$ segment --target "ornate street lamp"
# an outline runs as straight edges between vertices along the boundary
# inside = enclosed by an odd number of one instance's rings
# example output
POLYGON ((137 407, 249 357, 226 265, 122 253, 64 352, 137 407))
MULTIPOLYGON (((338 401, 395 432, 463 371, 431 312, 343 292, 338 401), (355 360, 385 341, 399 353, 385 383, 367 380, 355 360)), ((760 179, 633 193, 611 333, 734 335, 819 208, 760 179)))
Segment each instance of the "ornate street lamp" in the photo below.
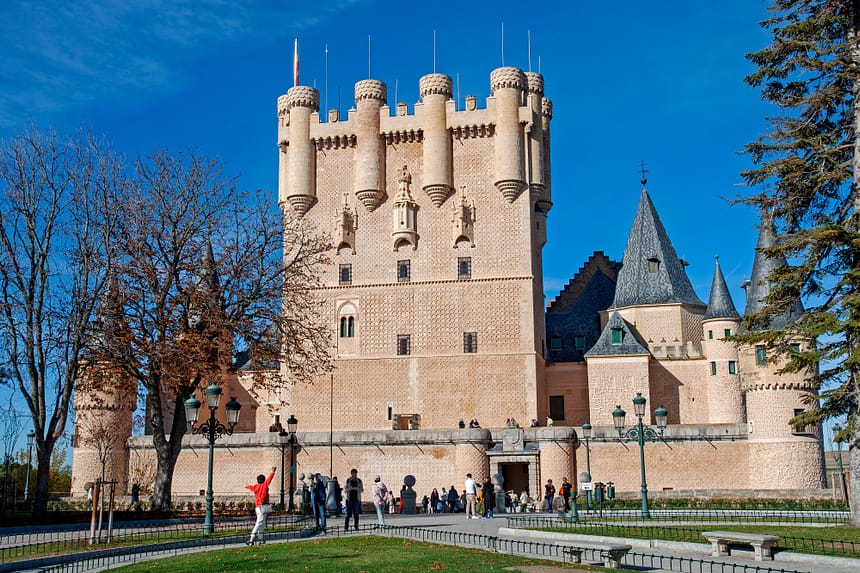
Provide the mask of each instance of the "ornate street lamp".
MULTIPOLYGON (((289 512, 294 511, 294 484, 295 462, 295 445, 297 441, 296 434, 298 421, 292 413, 287 421, 288 433, 288 441, 290 449, 290 474, 289 497, 289 512)), ((281 502, 282 508, 284 503, 283 496, 283 478, 284 474, 283 469, 283 449, 282 451, 282 471, 281 502)))
POLYGON ((35 442, 35 438, 36 434, 32 429, 27 434, 28 455, 27 472, 25 480, 25 484, 24 499, 25 505, 28 500, 29 494, 29 482, 31 470, 31 465, 32 449, 35 442))
POLYGON ((219 405, 222 389, 213 381, 204 391, 206 402, 210 412, 209 418, 199 426, 195 428, 198 419, 201 402, 197 399, 192 397, 185 401, 186 418, 189 426, 190 433, 203 435, 207 438, 209 445, 208 470, 208 478, 206 494, 206 510, 203 531, 204 535, 211 534, 214 530, 212 516, 213 494, 212 484, 213 480, 213 469, 214 447, 215 441, 224 435, 232 435, 234 428, 238 421, 241 406, 234 396, 225 406, 228 427, 226 427, 216 420, 215 413, 219 405))
MULTIPOLYGON (((590 467, 590 449, 589 442, 593 435, 593 430, 591 425, 589 422, 585 422, 582 426, 582 434, 586 449, 587 468, 588 478, 589 482, 593 483, 590 467)), ((586 491, 587 507, 588 511, 593 509, 592 502, 592 491, 590 489, 586 491)))
POLYGON ((650 514, 648 506, 644 448, 646 438, 655 441, 662 436, 667 424, 667 410, 661 405, 653 412, 657 425, 657 430, 643 424, 643 420, 647 399, 639 391, 633 399, 634 411, 638 421, 637 425, 624 431, 626 412, 618 405, 612 413, 613 421, 620 438, 638 442, 640 450, 642 514, 642 519, 650 519, 650 514))

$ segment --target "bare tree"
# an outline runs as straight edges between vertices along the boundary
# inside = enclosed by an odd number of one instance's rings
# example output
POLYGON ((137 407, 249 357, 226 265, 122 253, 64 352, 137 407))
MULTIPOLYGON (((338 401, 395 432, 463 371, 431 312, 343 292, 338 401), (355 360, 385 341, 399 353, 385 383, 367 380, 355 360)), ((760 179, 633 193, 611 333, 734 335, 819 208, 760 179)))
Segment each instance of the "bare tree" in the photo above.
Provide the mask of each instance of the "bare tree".
MULTIPOLYGON (((261 358, 280 357, 290 368, 290 381, 308 381, 330 368, 329 334, 318 313, 318 304, 311 294, 320 266, 328 263, 329 242, 300 220, 283 217, 264 192, 239 193, 232 178, 223 175, 221 165, 195 153, 172 155, 164 151, 136 162, 134 184, 116 207, 120 222, 112 239, 117 248, 116 289, 108 293, 103 332, 95 333, 105 343, 93 346, 92 364, 98 364, 105 376, 87 378, 93 383, 122 376, 140 385, 146 393, 147 433, 152 435, 157 463, 152 499, 155 509, 170 505, 173 474, 187 427, 183 403, 197 390, 215 381, 223 385, 235 370, 233 354, 241 350, 261 358)), ((254 381, 260 390, 280 384, 280 377, 260 377, 254 381)))
POLYGON ((54 132, 41 132, 32 126, 28 131, 0 145, 0 335, 4 339, 0 351, 0 368, 19 392, 32 419, 35 436, 37 470, 34 499, 34 516, 39 517, 46 510, 52 452, 65 431, 74 386, 81 369, 81 358, 89 335, 88 329, 99 294, 103 288, 109 257, 107 250, 113 199, 117 188, 123 184, 122 161, 91 135, 83 133, 71 140, 61 140, 54 132))

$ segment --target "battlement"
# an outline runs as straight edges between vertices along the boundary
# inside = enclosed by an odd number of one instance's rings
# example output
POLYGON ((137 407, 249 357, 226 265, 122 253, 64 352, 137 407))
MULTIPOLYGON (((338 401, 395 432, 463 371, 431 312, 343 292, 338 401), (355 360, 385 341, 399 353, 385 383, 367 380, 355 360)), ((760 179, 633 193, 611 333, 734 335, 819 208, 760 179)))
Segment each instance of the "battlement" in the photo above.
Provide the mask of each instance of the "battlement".
POLYGON ((467 96, 462 110, 453 99, 453 82, 450 76, 439 73, 426 74, 419 79, 420 102, 415 104, 411 114, 406 103, 397 103, 393 111, 386 103, 388 92, 386 83, 372 79, 360 80, 354 87, 354 105, 343 120, 338 109, 325 112, 325 122, 319 110, 319 91, 307 86, 295 86, 278 99, 278 144, 281 151, 280 205, 291 205, 299 216, 304 216, 317 202, 317 153, 328 150, 349 149, 353 150, 352 177, 355 195, 370 213, 381 204, 386 194, 385 167, 385 147, 403 143, 420 144, 423 158, 422 189, 437 208, 453 195, 453 142, 493 137, 493 184, 509 204, 513 203, 525 189, 530 189, 530 200, 537 205, 539 213, 546 213, 552 205, 549 186, 549 126, 553 105, 544 95, 544 79, 540 74, 503 66, 490 73, 491 93, 484 108, 478 109, 476 96, 467 96))

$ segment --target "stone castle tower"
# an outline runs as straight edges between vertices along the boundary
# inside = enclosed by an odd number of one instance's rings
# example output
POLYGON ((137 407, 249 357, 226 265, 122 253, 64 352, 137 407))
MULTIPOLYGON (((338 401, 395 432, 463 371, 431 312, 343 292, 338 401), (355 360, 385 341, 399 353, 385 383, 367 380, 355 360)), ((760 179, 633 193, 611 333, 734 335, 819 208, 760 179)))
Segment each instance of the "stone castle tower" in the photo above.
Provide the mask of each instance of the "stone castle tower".
MULTIPOLYGON (((288 384, 289 372, 270 370, 266 373, 286 380, 278 396, 255 397, 242 373, 235 386, 243 406, 241 429, 217 443, 219 495, 242 495, 244 482, 235 464, 267 467, 280 461, 274 429, 292 413, 299 419, 297 471, 344 475, 354 466, 364 476, 379 474, 390 485, 413 473, 419 491, 462 483, 463 475, 503 475, 506 490, 538 492, 547 479, 576 481, 587 465, 580 427, 588 421, 594 428, 589 465, 595 481, 614 481, 619 492, 639 491, 638 451, 619 440, 610 413, 640 392, 649 402, 645 423, 654 424, 650 413, 661 403, 669 411, 669 426, 661 441, 646 446, 651 490, 810 490, 823 486, 821 436, 817 428, 791 428, 789 420, 815 397, 801 376, 779 376, 760 348, 738 348, 729 338, 742 324, 717 261, 707 304, 697 296, 647 190, 643 189, 622 262, 596 251, 549 306, 544 308, 542 254, 551 205, 550 132, 552 109, 540 75, 505 66, 492 71, 485 106, 469 95, 462 110, 452 98, 452 78, 436 72, 419 79, 420 100, 411 112, 402 102, 389 108, 385 83, 370 79, 355 84, 355 105, 343 120, 336 109, 321 117, 317 90, 297 85, 278 99, 279 204, 333 236, 333 265, 324 271, 317 294, 335 343, 333 373, 309 386, 288 384), (458 421, 476 420, 481 427, 458 427, 458 421)), ((194 497, 200 486, 201 460, 193 451, 183 451, 176 469, 174 495, 194 497)), ((754 312, 767 292, 767 270, 778 263, 757 252, 745 312, 754 312)), ((143 456, 152 455, 146 436, 129 439, 130 450, 143 456)), ((759 247, 771 239, 765 228, 759 247)))

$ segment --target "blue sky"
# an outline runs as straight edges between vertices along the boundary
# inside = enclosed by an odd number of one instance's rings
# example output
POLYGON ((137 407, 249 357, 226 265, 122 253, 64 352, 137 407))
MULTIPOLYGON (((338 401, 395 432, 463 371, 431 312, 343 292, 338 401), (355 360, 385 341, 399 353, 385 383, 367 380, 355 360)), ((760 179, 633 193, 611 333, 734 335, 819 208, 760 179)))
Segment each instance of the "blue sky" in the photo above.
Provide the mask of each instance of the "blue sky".
POLYGON ((724 199, 744 192, 739 174, 749 161, 737 152, 766 129, 764 118, 773 113, 742 80, 753 69, 743 54, 766 46, 770 36, 758 26, 768 3, 754 0, 570 2, 401 2, 358 0, 310 2, 82 0, 75 2, 5 0, 0 15, 0 138, 12 136, 31 122, 65 131, 84 125, 103 135, 131 158, 166 146, 175 151, 192 148, 220 157, 244 187, 270 189, 275 202, 277 184, 276 99, 292 85, 293 38, 299 38, 301 84, 318 86, 323 102, 344 112, 352 105, 353 83, 368 77, 368 40, 371 36, 370 76, 388 83, 389 99, 415 104, 419 76, 434 71, 434 29, 436 37, 435 70, 453 76, 460 103, 468 93, 478 96, 479 106, 489 94, 489 72, 503 63, 542 72, 555 109, 552 125, 553 202, 544 257, 547 301, 556 295, 595 249, 620 261, 640 192, 640 160, 647 162, 648 189, 678 253, 691 263, 687 270, 699 297, 706 301, 717 253, 739 311, 744 306, 740 283, 751 270, 756 234, 757 214, 742 206, 731 207, 724 199))

